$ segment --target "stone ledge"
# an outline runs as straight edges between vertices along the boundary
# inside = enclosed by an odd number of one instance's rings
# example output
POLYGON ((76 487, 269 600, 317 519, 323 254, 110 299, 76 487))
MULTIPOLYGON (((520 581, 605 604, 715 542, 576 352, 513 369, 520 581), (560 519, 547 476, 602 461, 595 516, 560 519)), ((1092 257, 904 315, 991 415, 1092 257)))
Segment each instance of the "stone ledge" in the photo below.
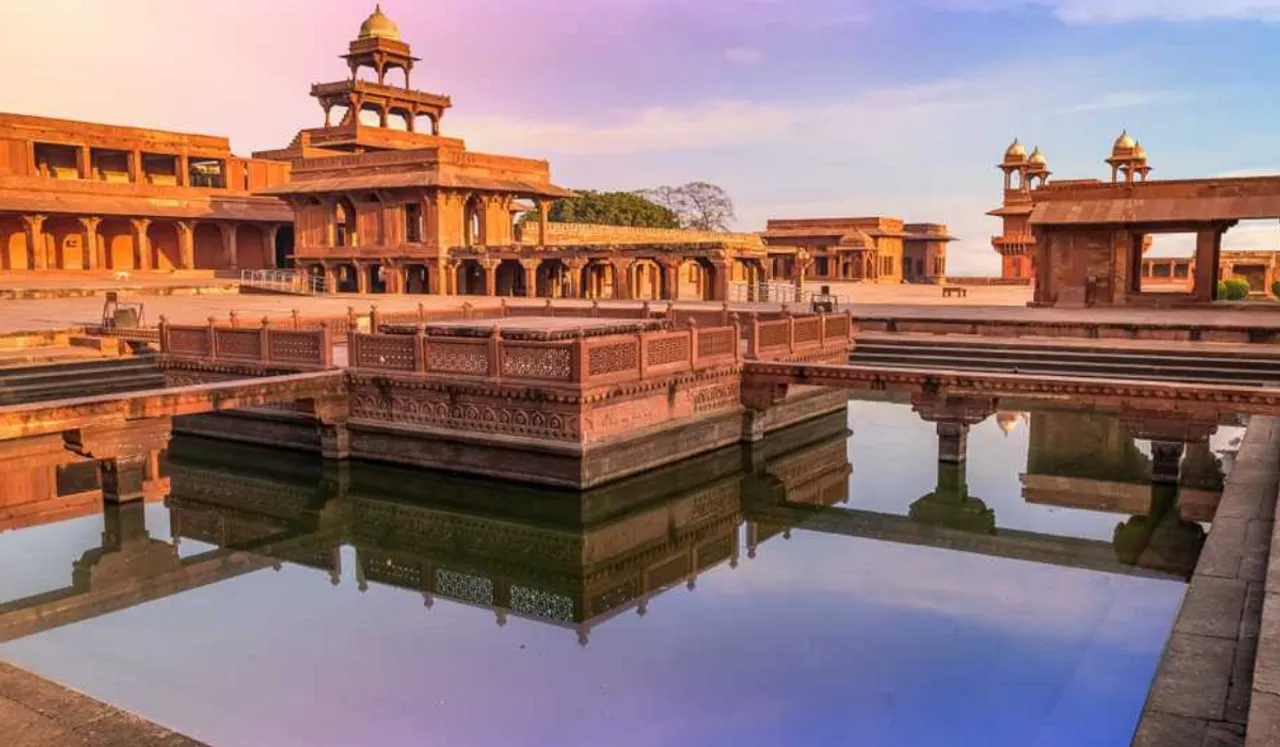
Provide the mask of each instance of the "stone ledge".
POLYGON ((0 734, 6 747, 81 747, 88 744, 97 747, 209 747, 204 744, 152 723, 136 715, 120 710, 22 669, 0 662, 0 734))

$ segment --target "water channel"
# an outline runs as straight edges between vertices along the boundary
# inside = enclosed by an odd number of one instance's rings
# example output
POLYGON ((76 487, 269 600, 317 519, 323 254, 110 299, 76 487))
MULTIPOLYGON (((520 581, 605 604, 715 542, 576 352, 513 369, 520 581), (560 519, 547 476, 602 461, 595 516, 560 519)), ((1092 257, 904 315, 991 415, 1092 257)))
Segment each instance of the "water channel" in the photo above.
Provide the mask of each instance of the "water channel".
MULTIPOLYGON (((1153 448, 1115 415, 1056 404, 1012 403, 971 430, 964 465, 940 463, 935 428, 901 402, 851 400, 847 412, 582 494, 388 467, 336 464, 269 449, 175 436, 161 466, 169 485, 164 500, 57 513, 0 531, 0 658, 218 747, 378 745, 970 745, 1128 745, 1244 428, 1223 424, 1206 443, 1186 444, 1177 481, 1152 482, 1153 448)), ((84 490, 94 477, 68 468, 58 471, 59 494, 84 490)))

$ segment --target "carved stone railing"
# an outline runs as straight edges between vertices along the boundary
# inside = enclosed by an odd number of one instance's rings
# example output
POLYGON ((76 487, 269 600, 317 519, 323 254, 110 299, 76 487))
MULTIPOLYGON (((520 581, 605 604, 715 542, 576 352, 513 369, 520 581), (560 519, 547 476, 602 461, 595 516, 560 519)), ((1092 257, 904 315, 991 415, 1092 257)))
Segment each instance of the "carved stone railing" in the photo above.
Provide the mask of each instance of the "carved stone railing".
POLYGON ((209 362, 220 361, 278 366, 302 370, 332 368, 332 333, 326 323, 314 330, 272 328, 266 319, 257 327, 220 327, 211 318, 206 326, 171 325, 162 316, 159 328, 159 343, 162 354, 177 359, 196 359, 209 362))
POLYGON ((504 336, 497 327, 486 337, 430 334, 421 326, 411 334, 357 333, 349 334, 349 362, 356 373, 381 373, 414 374, 428 378, 459 378, 563 384, 589 387, 638 381, 645 378, 739 365, 742 358, 738 325, 703 329, 694 324, 679 330, 654 329, 625 334, 580 335, 555 339, 525 339, 504 336))
POLYGON ((762 320, 753 315, 744 331, 746 338, 746 358, 754 360, 780 360, 830 352, 834 353, 851 349, 854 327, 851 315, 847 314, 818 314, 799 316, 786 315, 782 318, 762 320))

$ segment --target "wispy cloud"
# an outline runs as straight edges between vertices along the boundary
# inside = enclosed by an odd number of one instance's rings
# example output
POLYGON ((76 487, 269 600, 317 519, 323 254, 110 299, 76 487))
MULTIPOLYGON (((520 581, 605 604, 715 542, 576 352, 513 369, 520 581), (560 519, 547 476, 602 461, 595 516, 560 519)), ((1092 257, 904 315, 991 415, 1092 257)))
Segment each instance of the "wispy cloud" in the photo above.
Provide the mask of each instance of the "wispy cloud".
POLYGON ((1117 23, 1152 20, 1184 23, 1217 20, 1230 20, 1280 22, 1280 0, 928 0, 927 5, 947 10, 988 12, 1008 10, 1023 7, 1040 7, 1048 9, 1058 19, 1067 24, 1117 23))
POLYGON ((1096 98, 1054 108, 1051 113, 1060 114, 1076 114, 1118 109, 1139 108, 1169 104, 1184 103, 1187 99, 1186 95, 1159 92, 1137 91, 1121 91, 1102 94, 1096 98))

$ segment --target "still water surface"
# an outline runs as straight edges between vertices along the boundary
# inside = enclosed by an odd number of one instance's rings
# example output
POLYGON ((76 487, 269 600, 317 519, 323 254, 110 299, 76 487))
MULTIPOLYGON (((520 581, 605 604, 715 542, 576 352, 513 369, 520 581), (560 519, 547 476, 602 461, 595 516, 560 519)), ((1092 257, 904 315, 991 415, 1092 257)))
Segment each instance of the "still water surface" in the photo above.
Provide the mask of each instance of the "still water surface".
POLYGON ((173 485, 168 500, 0 534, 0 657, 218 747, 398 745, 1128 745, 1195 560, 1237 429, 1222 427, 1205 450, 1187 446, 1182 489, 1150 485, 1150 444, 1134 440, 1114 417, 1057 410, 1002 414, 972 428, 965 469, 938 465, 935 428, 898 403, 852 402, 847 413, 769 439, 752 452, 733 450, 581 496, 403 470, 323 467, 311 459, 175 437, 166 468, 173 485), (32 617, 53 595, 70 618, 32 617))

